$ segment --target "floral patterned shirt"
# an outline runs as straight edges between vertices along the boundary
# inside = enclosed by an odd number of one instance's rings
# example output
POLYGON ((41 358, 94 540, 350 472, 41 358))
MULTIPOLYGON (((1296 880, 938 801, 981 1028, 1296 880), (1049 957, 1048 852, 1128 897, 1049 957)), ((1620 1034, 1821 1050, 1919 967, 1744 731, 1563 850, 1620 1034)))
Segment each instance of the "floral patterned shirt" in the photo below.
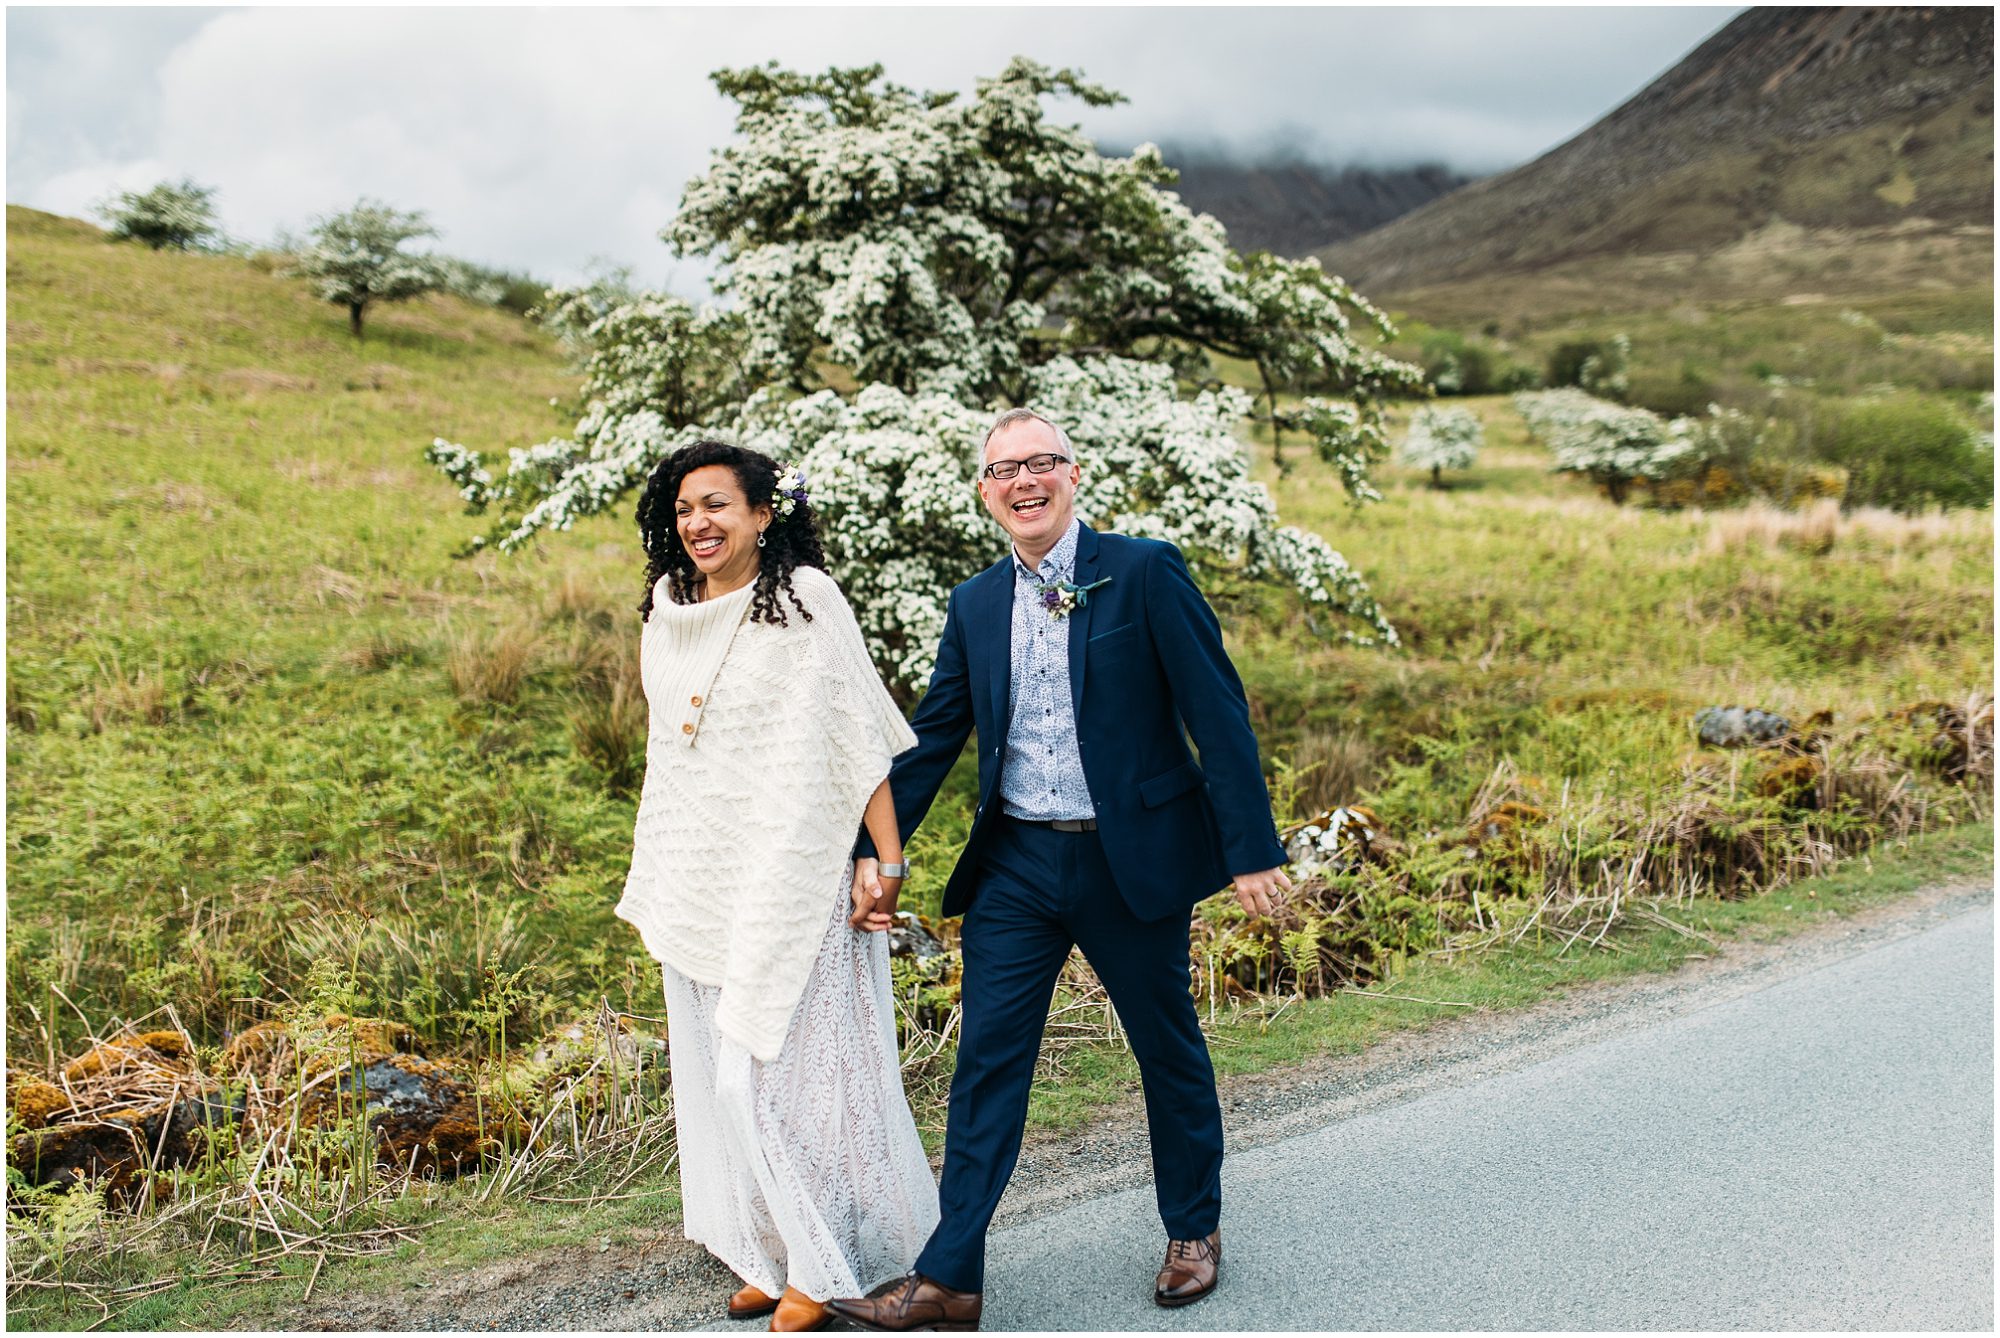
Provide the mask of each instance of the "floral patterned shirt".
POLYGON ((1069 620, 1051 617, 1038 592, 1039 583, 1073 579, 1080 522, 1073 518, 1067 531, 1034 571, 1025 566, 1017 550, 1012 553, 1015 578, 1011 634, 1011 713, 999 786, 1005 814, 1027 820, 1086 819, 1095 817, 1081 762, 1069 673, 1069 620))

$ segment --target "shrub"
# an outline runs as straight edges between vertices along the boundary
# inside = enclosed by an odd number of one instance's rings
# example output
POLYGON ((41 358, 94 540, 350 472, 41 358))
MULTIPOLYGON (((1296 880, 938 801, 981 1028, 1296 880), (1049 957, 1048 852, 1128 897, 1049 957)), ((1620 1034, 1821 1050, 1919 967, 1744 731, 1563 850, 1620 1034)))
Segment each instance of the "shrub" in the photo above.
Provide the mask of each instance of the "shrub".
POLYGON ((1469 341, 1455 332, 1438 331, 1423 340, 1419 363, 1439 395, 1477 395, 1491 393, 1495 386, 1494 357, 1487 348, 1469 341))
POLYGON ((451 257, 444 257, 437 260, 443 289, 465 300, 482 305, 494 306, 524 317, 541 302, 547 290, 547 285, 525 273, 501 269, 451 257))
POLYGON ((208 248, 220 239, 220 231, 214 216, 212 201, 216 188, 199 186, 189 178, 176 182, 162 182, 146 192, 124 192, 98 212, 111 223, 110 233, 114 238, 140 241, 156 250, 165 249, 190 250, 208 248))
POLYGON ((1983 507, 1991 504, 1994 482, 1992 450, 1981 447, 1974 432, 1948 406, 1921 395, 1903 394, 1840 405, 1824 416, 1813 442, 1819 456, 1848 470, 1847 502, 1851 506, 1879 506, 1901 511, 1914 511, 1930 505, 1983 507))
POLYGON ((1606 339, 1567 340, 1550 353, 1545 383, 1551 387, 1574 386, 1598 396, 1623 399, 1629 388, 1630 338, 1622 333, 1606 339))
POLYGON ((1716 398, 1713 382, 1685 363, 1678 375, 1663 372, 1634 374, 1630 376, 1626 402, 1668 417, 1694 416, 1704 413, 1716 398))

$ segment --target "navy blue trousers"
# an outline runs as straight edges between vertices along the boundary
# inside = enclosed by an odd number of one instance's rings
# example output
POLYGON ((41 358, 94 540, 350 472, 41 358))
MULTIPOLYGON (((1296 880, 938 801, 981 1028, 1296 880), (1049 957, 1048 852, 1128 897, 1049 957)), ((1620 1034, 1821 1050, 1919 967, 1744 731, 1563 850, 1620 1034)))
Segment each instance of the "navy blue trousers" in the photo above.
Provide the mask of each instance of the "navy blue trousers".
POLYGON ((1073 946, 1080 947, 1110 995, 1141 1070, 1159 1212, 1169 1239, 1200 1239, 1219 1223, 1223 1132, 1213 1073, 1190 991, 1188 919, 1181 915, 1150 923, 1136 919, 1117 892, 1096 832, 1066 833, 1002 818, 983 862, 976 891, 962 923, 963 972, 961 1033, 949 1101, 946 1146, 940 1185, 941 1221, 914 1267, 954 1290, 982 1291, 986 1232, 1018 1158, 1032 1078, 1056 979, 1073 946))

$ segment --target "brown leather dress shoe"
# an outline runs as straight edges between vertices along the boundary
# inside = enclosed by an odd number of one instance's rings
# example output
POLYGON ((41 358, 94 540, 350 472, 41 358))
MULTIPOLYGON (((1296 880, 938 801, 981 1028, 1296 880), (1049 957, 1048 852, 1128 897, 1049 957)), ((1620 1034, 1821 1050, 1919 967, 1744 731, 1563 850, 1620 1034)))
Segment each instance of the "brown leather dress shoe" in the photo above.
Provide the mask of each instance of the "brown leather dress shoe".
POLYGON ((982 1304, 982 1293, 954 1291, 919 1273, 913 1272, 876 1288, 864 1298, 830 1300, 828 1306, 832 1313, 860 1328, 873 1331, 902 1332, 914 1330, 973 1331, 979 1327, 982 1304))
POLYGON ((1191 1241, 1175 1240, 1169 1242, 1164 1263, 1156 1281, 1155 1302, 1162 1307, 1184 1306, 1198 1300, 1213 1290, 1218 1280, 1221 1255, 1218 1230, 1204 1239, 1191 1241))
POLYGON ((727 1313, 730 1319, 745 1319, 761 1316, 774 1310, 779 1303, 777 1299, 769 1296, 754 1286, 746 1284, 728 1300, 727 1313))
POLYGON ((776 1303, 768 1328, 773 1332, 807 1332, 824 1328, 831 1322, 832 1314, 825 1304, 814 1301, 804 1293, 788 1286, 783 1295, 776 1303))

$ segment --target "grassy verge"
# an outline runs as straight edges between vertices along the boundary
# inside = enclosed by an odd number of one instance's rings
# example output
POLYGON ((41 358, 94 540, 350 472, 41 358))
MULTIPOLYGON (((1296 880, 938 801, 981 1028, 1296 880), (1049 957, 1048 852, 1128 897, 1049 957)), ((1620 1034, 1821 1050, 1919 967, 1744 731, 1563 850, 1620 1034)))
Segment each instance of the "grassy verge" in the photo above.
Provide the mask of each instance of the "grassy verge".
MULTIPOLYGON (((1220 1075, 1252 1074, 1319 1056, 1359 1053, 1395 1033, 1443 1024, 1463 1010, 1418 999, 1468 1003, 1487 1010, 1520 1008, 1594 982, 1665 972, 1717 950, 1711 943, 1663 928, 1627 928, 1613 936, 1611 949, 1561 949, 1552 941, 1526 942, 1467 959, 1422 958, 1380 990, 1243 1010, 1218 1018, 1211 1034, 1211 1051, 1220 1075)), ((319 1296, 364 1288, 374 1297, 433 1286, 439 1278, 534 1250, 640 1244, 677 1230, 679 1201, 674 1176, 627 1188, 623 1198, 602 1199, 611 1168, 599 1167, 527 1194, 488 1202, 476 1177, 406 1201, 398 1216, 422 1235, 374 1257, 326 1262, 313 1286, 319 1296), (584 1206, 547 1200, 558 1198, 597 1200, 584 1206)), ((1994 827, 1989 821, 1884 844, 1830 874, 1739 901, 1706 901, 1680 913, 1682 923, 1719 944, 1776 939, 1894 902, 1945 878, 1993 874, 1994 827)), ((115 1328, 194 1329, 281 1323, 314 1274, 315 1258, 309 1254, 283 1261, 270 1278, 190 1284, 147 1297, 114 1315, 115 1328)), ((1128 1052, 1112 1044, 1071 1045, 1060 1055, 1058 1080, 1039 1082, 1030 1107, 1030 1132, 1056 1132, 1084 1126, 1137 1092, 1137 1071, 1128 1052)), ((10 1327, 45 1330, 89 1323, 98 1311, 73 1301, 67 1312, 52 1298, 26 1297, 9 1304, 10 1327)), ((163 1261, 128 1262, 131 1279, 159 1275, 163 1261)), ((924 1109, 919 1121, 935 1127, 942 1112, 924 1109)))

